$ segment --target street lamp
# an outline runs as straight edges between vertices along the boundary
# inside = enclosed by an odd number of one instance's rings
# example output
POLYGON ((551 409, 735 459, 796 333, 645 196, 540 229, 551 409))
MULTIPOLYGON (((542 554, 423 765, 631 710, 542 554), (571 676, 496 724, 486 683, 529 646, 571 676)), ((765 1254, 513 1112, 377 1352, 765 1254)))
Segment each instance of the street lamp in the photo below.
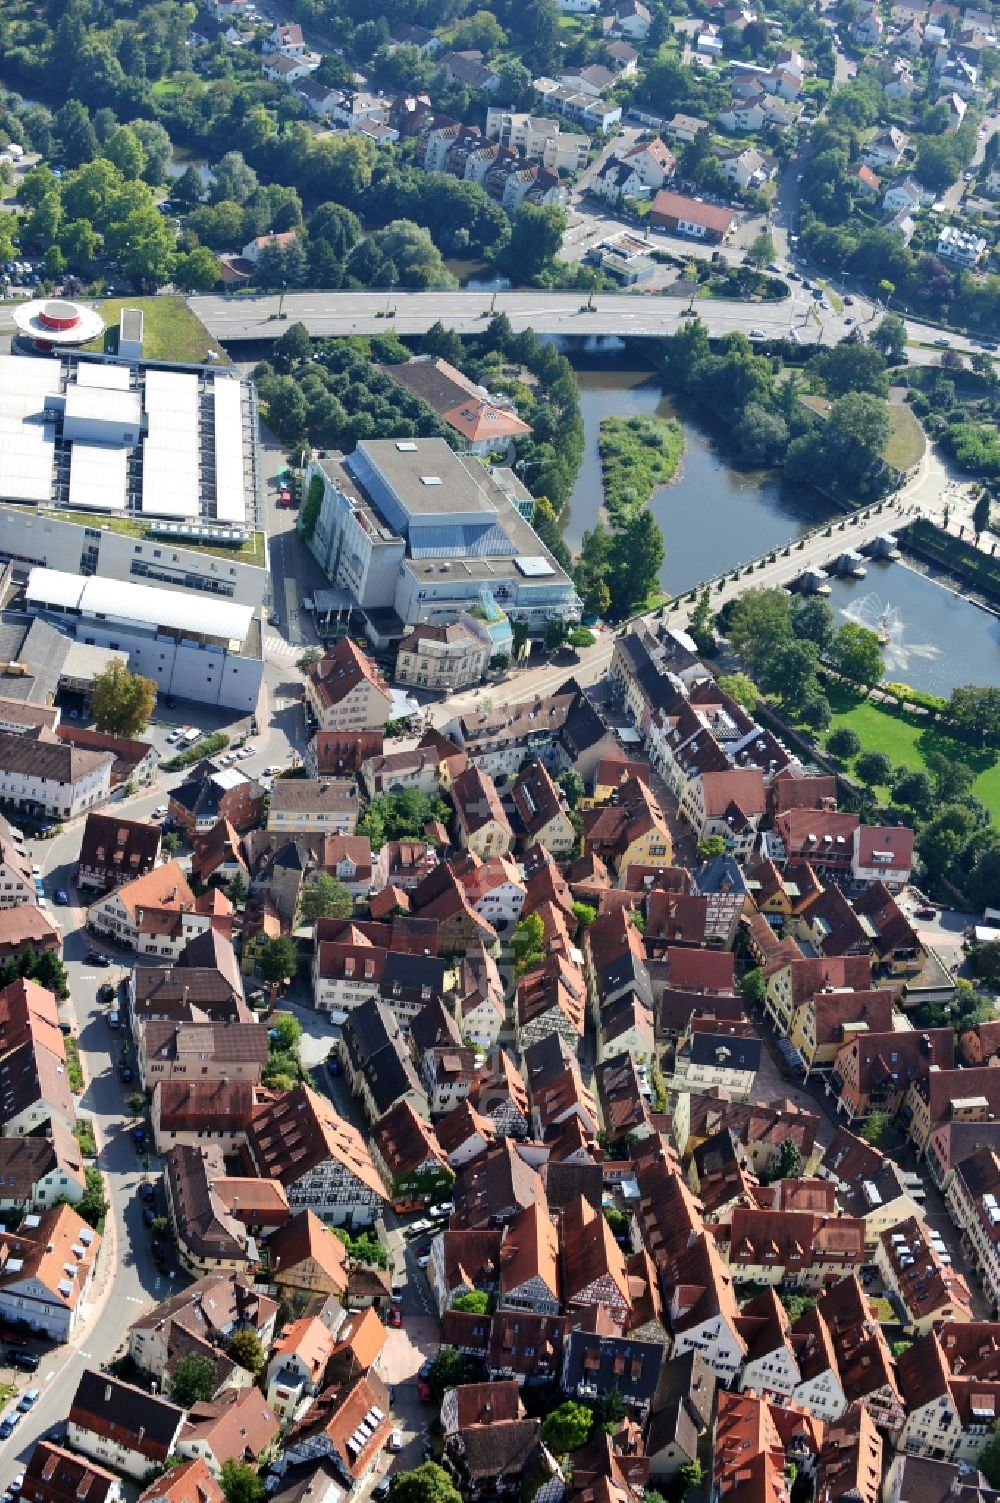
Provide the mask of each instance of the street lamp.
POLYGON ((283 316, 283 302, 287 286, 287 282, 282 282, 282 289, 279 298, 278 320, 280 320, 283 316))

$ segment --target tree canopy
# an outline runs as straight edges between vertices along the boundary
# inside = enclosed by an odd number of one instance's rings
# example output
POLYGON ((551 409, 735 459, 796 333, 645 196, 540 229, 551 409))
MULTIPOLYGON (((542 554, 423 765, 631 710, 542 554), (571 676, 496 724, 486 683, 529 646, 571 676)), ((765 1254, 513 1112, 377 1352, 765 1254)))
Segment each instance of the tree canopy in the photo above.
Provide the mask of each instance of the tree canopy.
POLYGON ((157 687, 154 681, 139 674, 131 673, 123 659, 116 659, 94 678, 92 693, 92 708, 97 730, 132 739, 136 737, 147 725, 156 703, 157 687))

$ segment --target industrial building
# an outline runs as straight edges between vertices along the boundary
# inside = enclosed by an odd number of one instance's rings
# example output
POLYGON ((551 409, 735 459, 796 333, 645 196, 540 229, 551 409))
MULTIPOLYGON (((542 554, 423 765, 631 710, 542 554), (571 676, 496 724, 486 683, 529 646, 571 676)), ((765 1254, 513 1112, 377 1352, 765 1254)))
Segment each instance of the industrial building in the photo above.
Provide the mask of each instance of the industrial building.
POLYGON ((260 604, 266 589, 266 543, 257 526, 256 420, 251 388, 233 372, 209 366, 170 367, 67 355, 0 357, 0 502, 0 560, 119 578, 136 578, 260 604))
POLYGON ((351 455, 314 460, 307 473, 306 490, 315 475, 322 479, 325 494, 309 546, 333 585, 345 588, 367 619, 369 639, 378 647, 402 636, 406 628, 424 622, 447 624, 462 612, 487 606, 540 631, 550 619, 579 620, 582 607, 571 580, 529 525, 534 499, 510 469, 487 467, 472 456, 456 454, 442 438, 361 441, 351 455))
POLYGON ((24 595, 28 610, 60 625, 82 644, 110 649, 128 657, 129 668, 153 680, 161 694, 256 714, 263 680, 261 620, 251 607, 208 598, 195 601, 181 593, 97 577, 88 578, 44 568, 31 569, 24 595))

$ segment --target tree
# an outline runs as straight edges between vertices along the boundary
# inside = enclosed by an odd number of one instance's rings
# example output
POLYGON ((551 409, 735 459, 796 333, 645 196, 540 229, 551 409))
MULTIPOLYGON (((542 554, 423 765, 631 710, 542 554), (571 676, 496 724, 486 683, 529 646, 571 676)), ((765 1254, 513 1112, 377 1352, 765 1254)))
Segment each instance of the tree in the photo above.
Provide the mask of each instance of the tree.
POLYGON ((816 682, 817 649, 815 644, 807 639, 785 641, 758 663, 757 670, 761 683, 765 690, 781 695, 786 701, 800 703, 814 689, 816 682))
POLYGON ((532 912, 525 915, 516 925, 511 936, 511 946, 515 960, 515 975, 520 976, 533 967, 541 963, 544 957, 544 924, 539 914, 532 912))
POLYGON ((472 1359, 455 1348, 446 1346, 440 1348, 433 1362, 429 1377, 429 1385, 438 1404, 446 1390, 476 1381, 480 1374, 480 1369, 472 1359))
POLYGON ((582 1447, 590 1435, 594 1417, 592 1411, 585 1405, 568 1400, 548 1414, 543 1422, 541 1432, 544 1443, 556 1456, 568 1455, 582 1447))
POLYGON ((813 642, 821 654, 827 650, 834 637, 836 629, 836 620, 832 607, 822 596, 816 595, 803 596, 794 611, 794 628, 797 636, 813 642))
POLYGON ((727 616, 726 631, 734 652, 747 661, 755 672, 767 658, 785 646, 792 639, 794 603, 792 597, 782 589, 757 588, 747 591, 732 603, 727 616))
MULTIPOLYGON (((619 1389, 616 1387, 605 1391, 599 1395, 593 1406, 594 1425, 608 1434, 612 1434, 626 1417, 628 1410, 628 1404, 619 1389)), ((628 1217, 620 1211, 619 1216, 623 1217, 626 1228, 628 1224, 628 1217)), ((644 1490, 644 1498, 648 1499, 648 1490, 644 1490)))
POLYGON ((801 1174, 803 1163, 801 1153, 797 1145, 792 1139, 787 1138, 782 1141, 776 1160, 776 1172, 772 1177, 777 1179, 786 1178, 796 1178, 801 1174))
POLYGON ((75 1207, 78 1214, 90 1225, 97 1229, 101 1229, 110 1207, 106 1196, 103 1176, 96 1167, 88 1167, 85 1171, 85 1189, 84 1194, 75 1207))
POLYGON ((717 681, 718 687, 752 716, 759 701, 759 691, 751 679, 745 673, 721 674, 717 681))
POLYGON ((162 124, 156 121, 141 118, 132 120, 129 124, 129 128, 141 146, 145 157, 145 163, 142 176, 147 183, 154 186, 161 184, 166 180, 172 157, 172 145, 169 134, 162 124))
POLYGON ((77 99, 70 97, 54 116, 54 126, 59 143, 61 159, 67 167, 76 167, 91 160, 97 155, 99 144, 87 108, 77 99))
POLYGON ((855 774, 870 791, 877 785, 884 785, 890 782, 893 772, 891 759, 883 751, 872 750, 862 752, 857 758, 855 764, 855 774))
POLYGON ((744 259, 748 264, 759 268, 774 262, 776 258, 776 251, 774 242, 769 232, 761 232, 754 239, 746 251, 744 259))
POLYGON ((843 761, 849 761, 857 755, 861 748, 861 738, 851 727, 843 726, 834 730, 827 739, 827 750, 834 756, 843 761))
POLYGON ((317 206, 309 222, 310 242, 320 240, 327 245, 338 261, 344 261, 350 252, 361 239, 361 227, 357 216, 350 210, 338 203, 330 201, 317 206))
POLYGON ((220 281, 220 265, 207 247, 199 245, 176 255, 172 277, 176 285, 186 291, 211 291, 220 281))
POLYGON ((257 173, 246 162, 241 152, 234 150, 225 153, 212 171, 210 197, 212 202, 231 201, 244 206, 258 187, 257 173))
POLYGON ((739 983, 742 996, 747 1003, 756 1006, 763 1006, 766 994, 766 983, 762 970, 757 967, 746 972, 739 983))
POLYGON ((930 775, 922 769, 915 770, 904 767, 897 768, 892 780, 891 792, 894 803, 911 809, 919 816, 926 817, 932 809, 935 795, 934 784, 930 775))
POLYGON ((215 1364, 210 1357, 191 1354, 180 1359, 173 1368, 170 1375, 170 1396, 175 1403, 186 1409, 198 1402, 210 1402, 214 1396, 216 1388, 215 1364))
POLYGON ((832 719, 832 710, 828 699, 817 686, 804 694, 800 702, 799 713, 803 724, 813 731, 822 731, 828 727, 832 719))
MULTIPOLYGON (((701 1461, 696 1457, 691 1461, 682 1465, 679 1469, 678 1475, 680 1483, 686 1494, 697 1488, 701 1487, 704 1476, 704 1470, 701 1461)), ((648 1503, 649 1495, 647 1491, 646 1498, 648 1503)))
POLYGON ((556 258, 561 246, 567 223, 565 210, 556 204, 540 205, 526 203, 521 206, 514 220, 510 240, 503 254, 503 264, 512 271, 521 283, 529 283, 536 279, 547 264, 556 258))
POLYGON ((565 644, 569 634, 569 626, 567 622, 561 619, 554 619, 547 622, 545 634, 545 644, 547 651, 557 651, 565 644))
POLYGON ((1000 941, 994 940, 978 946, 973 953, 976 976, 992 988, 1000 987, 1000 941))
POLYGON ((289 936, 283 935, 266 939, 259 948, 259 972, 262 979, 273 984, 281 983, 287 979, 295 976, 298 966, 298 953, 294 940, 289 936))
POLYGON ((278 1048, 286 1052, 297 1052, 299 1047, 302 1034, 302 1027, 296 1018, 288 1014, 283 1014, 274 1018, 271 1029, 276 1036, 275 1042, 278 1048))
POLYGON ((175 853, 181 846, 181 838, 177 831, 169 831, 161 838, 161 849, 169 854, 175 853))
POLYGON ((127 126, 121 126, 112 135, 103 148, 103 154, 121 173, 126 180, 133 181, 143 177, 146 167, 146 154, 135 132, 127 126))
POLYGON ((699 859, 706 862, 725 855, 727 848, 726 839, 720 835, 710 835, 698 843, 697 852, 699 859))
POLYGON ((425 1462, 414 1470, 395 1474, 391 1481, 390 1498, 393 1503, 462 1503, 461 1495, 454 1485, 448 1473, 434 1462, 425 1462))
POLYGON ((302 886, 300 898, 300 917, 306 924, 314 924, 322 917, 331 917, 345 918, 350 917, 354 909, 354 900, 352 895, 342 883, 324 871, 302 886))
POLYGON ((511 622, 512 640, 512 655, 515 662, 519 661, 522 657, 530 636, 530 629, 527 623, 521 619, 511 622))
POLYGON ((852 622, 846 622, 838 630, 828 650, 829 661, 843 676, 867 687, 872 687, 880 681, 884 671, 880 644, 876 632, 852 622))
POLYGON ((264 1363, 264 1349, 259 1336, 254 1329, 237 1330, 230 1339, 226 1349, 227 1356, 245 1370, 252 1374, 255 1380, 262 1371, 264 1363))
POLYGON ((146 727, 156 702, 157 688, 155 682, 139 674, 131 673, 123 659, 115 659, 93 679, 92 709, 97 729, 132 740, 146 727))
POLYGON ((886 314, 881 320, 870 336, 870 342, 881 351, 886 360, 892 364, 899 364, 906 352, 907 338, 906 326, 902 318, 893 314, 886 314))
POLYGON ((890 1120, 888 1114, 881 1110, 875 1110, 870 1113, 861 1128, 860 1135, 866 1142, 876 1147, 882 1147, 886 1141, 889 1133, 890 1120))
POLYGON ((574 901, 571 906, 578 925, 581 930, 589 928, 594 922, 597 916, 597 910, 592 905, 579 901, 574 901))
POLYGON ((237 871, 229 881, 227 887, 227 894, 234 907, 240 907, 245 902, 247 895, 247 887, 246 882, 241 872, 237 871))
POLYGON ((830 398, 841 397, 850 392, 867 392, 883 398, 888 394, 889 384, 885 358, 877 346, 844 340, 830 349, 822 350, 809 361, 809 369, 821 377, 830 398))
POLYGON ((570 809, 575 809, 578 805, 585 792, 585 784, 581 775, 574 769, 567 769, 559 775, 556 780, 565 797, 567 805, 570 809))
POLYGON ((984 487, 975 501, 972 522, 977 547, 982 533, 990 529, 991 507, 991 497, 984 487))
POLYGON ((488 10, 478 10, 458 23, 452 41, 452 47, 457 50, 477 50, 483 53, 484 57, 489 58, 503 47, 507 40, 506 35, 493 15, 488 10))
POLYGON ((274 345, 274 363, 277 368, 288 370, 295 366, 309 361, 312 354, 312 342, 305 325, 298 321, 288 326, 274 345))
POLYGON ((483 1315, 488 1312, 490 1302, 488 1293, 474 1288, 459 1296, 451 1302, 451 1308, 462 1312, 483 1315))
POLYGON ((609 585, 612 609, 620 618, 626 616, 643 605, 656 589, 659 573, 666 553, 663 535, 651 511, 644 507, 630 519, 623 530, 615 534, 611 548, 609 585))
POLYGON ((222 1463, 220 1480, 226 1503, 263 1503, 265 1492, 263 1481, 252 1467, 246 1463, 235 1458, 229 1458, 222 1463))

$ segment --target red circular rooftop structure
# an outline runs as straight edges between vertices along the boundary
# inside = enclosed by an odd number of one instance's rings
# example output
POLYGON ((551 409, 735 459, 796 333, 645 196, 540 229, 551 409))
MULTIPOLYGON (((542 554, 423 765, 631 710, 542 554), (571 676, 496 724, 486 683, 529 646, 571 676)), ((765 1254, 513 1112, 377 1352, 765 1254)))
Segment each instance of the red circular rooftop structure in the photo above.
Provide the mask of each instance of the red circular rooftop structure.
POLYGON ((37 299, 19 305, 12 310, 14 323, 25 344, 39 352, 78 347, 98 337, 104 331, 104 319, 94 308, 65 299, 37 299))

